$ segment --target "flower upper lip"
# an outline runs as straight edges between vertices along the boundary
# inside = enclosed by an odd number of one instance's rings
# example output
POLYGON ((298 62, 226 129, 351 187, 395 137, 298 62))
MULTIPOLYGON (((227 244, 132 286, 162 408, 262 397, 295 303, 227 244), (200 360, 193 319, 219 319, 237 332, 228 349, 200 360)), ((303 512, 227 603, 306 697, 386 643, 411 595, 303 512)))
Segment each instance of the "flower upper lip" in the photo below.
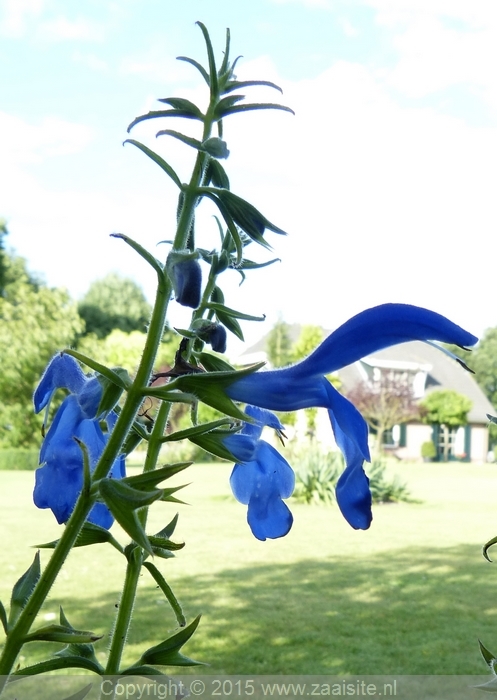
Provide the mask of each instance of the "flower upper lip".
POLYGON ((475 345, 477 338, 438 313, 419 307, 403 304, 384 304, 366 310, 354 316, 328 336, 308 357, 295 365, 280 369, 257 372, 247 375, 228 386, 225 393, 232 399, 275 411, 290 411, 311 407, 327 407, 336 442, 345 456, 346 468, 337 484, 337 501, 346 519, 356 529, 368 529, 372 519, 369 481, 363 469, 363 460, 369 460, 368 431, 366 423, 355 407, 332 386, 325 376, 383 348, 413 340, 445 342, 463 347, 475 345))

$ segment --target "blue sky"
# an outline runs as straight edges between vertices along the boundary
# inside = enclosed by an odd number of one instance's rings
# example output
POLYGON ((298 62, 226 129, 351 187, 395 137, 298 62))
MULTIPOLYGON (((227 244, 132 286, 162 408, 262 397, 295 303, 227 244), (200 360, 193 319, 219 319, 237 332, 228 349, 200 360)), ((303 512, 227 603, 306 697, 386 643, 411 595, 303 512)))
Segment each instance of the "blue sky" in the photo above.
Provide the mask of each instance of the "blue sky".
MULTIPOLYGON (((494 0, 256 0, 247 3, 219 0, 0 0, 0 215, 8 219, 10 243, 50 285, 67 287, 76 299, 84 293, 91 281, 114 269, 135 278, 152 298, 154 278, 144 264, 109 233, 122 230, 161 255, 157 242, 172 237, 176 192, 157 167, 131 146, 122 146, 128 124, 135 116, 157 106, 156 99, 181 94, 203 104, 205 89, 195 70, 174 58, 182 53, 204 62, 205 51, 196 19, 208 25, 218 56, 222 55, 225 27, 231 28, 233 53, 242 55, 237 76, 272 80, 283 87, 282 102, 294 108, 296 117, 283 113, 238 115, 225 122, 225 134, 232 154, 227 162, 234 192, 252 201, 272 221, 288 231, 288 237, 268 236, 281 262, 250 278, 239 288, 236 274, 224 284, 231 304, 249 313, 268 315, 266 326, 244 324, 248 340, 258 338, 280 314, 288 322, 315 323, 331 329, 355 313, 378 302, 399 301, 431 307, 478 334, 497 323, 494 281, 497 173, 497 7, 494 0)), ((155 129, 142 126, 132 134, 162 152, 186 178, 191 157, 174 143, 154 139, 155 129)), ((208 207, 201 218, 207 247, 216 230, 208 207)), ((270 100, 277 95, 265 90, 258 96, 270 100)))

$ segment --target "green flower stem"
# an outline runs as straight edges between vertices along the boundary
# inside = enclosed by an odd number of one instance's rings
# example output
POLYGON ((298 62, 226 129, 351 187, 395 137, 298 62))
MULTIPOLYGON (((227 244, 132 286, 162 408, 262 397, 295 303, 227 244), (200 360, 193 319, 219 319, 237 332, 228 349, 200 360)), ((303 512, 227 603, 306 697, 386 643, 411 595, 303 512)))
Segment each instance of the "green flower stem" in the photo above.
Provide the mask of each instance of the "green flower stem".
POLYGON ((115 626, 112 635, 112 642, 105 671, 106 676, 118 675, 123 651, 125 646, 135 600, 138 581, 140 576, 143 558, 143 553, 141 549, 135 546, 129 556, 126 571, 124 585, 115 626))

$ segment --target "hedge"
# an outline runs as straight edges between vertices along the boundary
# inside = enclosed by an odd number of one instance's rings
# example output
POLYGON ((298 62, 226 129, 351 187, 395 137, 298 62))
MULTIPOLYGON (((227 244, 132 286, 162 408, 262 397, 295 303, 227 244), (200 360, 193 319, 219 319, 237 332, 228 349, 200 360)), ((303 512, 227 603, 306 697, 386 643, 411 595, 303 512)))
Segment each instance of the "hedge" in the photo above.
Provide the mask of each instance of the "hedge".
POLYGON ((39 465, 39 450, 35 449, 19 448, 10 448, 6 449, 0 449, 0 470, 35 470, 39 465))

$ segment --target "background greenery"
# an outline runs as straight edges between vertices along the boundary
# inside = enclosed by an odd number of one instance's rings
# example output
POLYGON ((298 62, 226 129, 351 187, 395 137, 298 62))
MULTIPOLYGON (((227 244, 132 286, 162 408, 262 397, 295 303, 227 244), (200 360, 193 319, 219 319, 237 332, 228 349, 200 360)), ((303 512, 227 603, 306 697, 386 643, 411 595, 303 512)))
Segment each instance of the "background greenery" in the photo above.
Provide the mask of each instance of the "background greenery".
MULTIPOLYGON (((391 477, 396 473, 408 483, 412 496, 420 502, 375 506, 372 528, 365 532, 351 530, 336 508, 290 503, 295 519, 292 531, 285 539, 260 543, 253 538, 245 521, 245 507, 235 502, 229 491, 230 464, 199 464, 176 478, 178 483, 193 482, 182 494, 189 505, 178 507, 180 517, 176 539, 185 539, 186 547, 172 560, 156 562, 180 598, 189 619, 203 612, 200 628, 184 652, 211 665, 194 669, 193 673, 400 674, 484 674, 487 670, 478 652, 478 637, 491 649, 497 648, 496 564, 487 563, 481 555, 481 545, 497 533, 495 506, 497 491, 497 465, 444 464, 388 465, 391 477)), ((45 620, 54 619, 61 604, 73 625, 103 632, 111 623, 120 592, 124 560, 111 546, 100 545, 74 551, 44 610, 45 620)), ((0 535, 3 565, 0 580, 0 597, 5 603, 11 586, 32 561, 33 551, 26 544, 53 540, 61 532, 49 511, 38 511, 31 502, 32 472, 0 472, 0 535)), ((135 613, 130 635, 130 653, 158 641, 176 624, 153 580, 142 576, 139 588, 140 604, 135 613)), ((176 511, 171 504, 161 504, 151 510, 150 532, 160 529, 176 511)), ((40 649, 34 644, 24 648, 30 660, 39 658, 40 649)), ((106 648, 105 638, 96 645, 106 648)))

